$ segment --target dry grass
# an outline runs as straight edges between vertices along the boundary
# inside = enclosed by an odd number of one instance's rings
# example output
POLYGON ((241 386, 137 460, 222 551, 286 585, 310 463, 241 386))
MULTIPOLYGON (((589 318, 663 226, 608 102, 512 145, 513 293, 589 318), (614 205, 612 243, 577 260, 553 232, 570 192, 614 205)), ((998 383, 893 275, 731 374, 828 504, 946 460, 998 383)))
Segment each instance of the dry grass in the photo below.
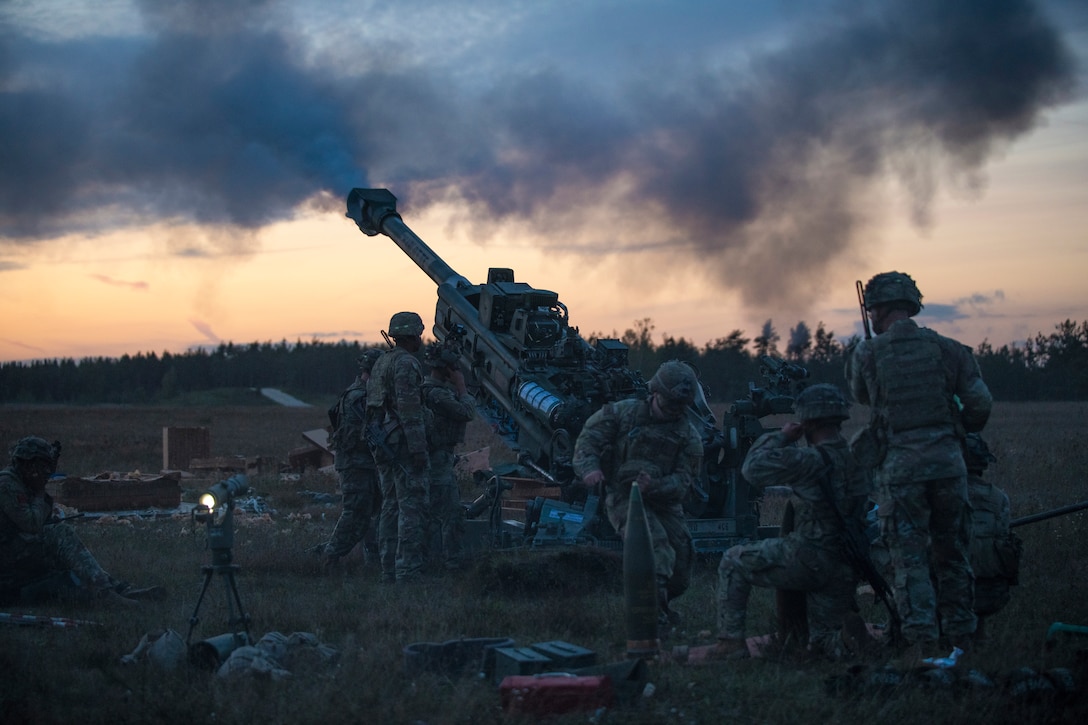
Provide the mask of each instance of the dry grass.
MULTIPOLYGON (((239 520, 234 548, 240 596, 253 620, 252 633, 309 631, 342 652, 336 667, 298 670, 287 682, 223 681, 191 669, 167 672, 118 664, 145 632, 169 626, 186 635, 207 560, 203 529, 187 519, 135 521, 128 525, 75 521, 83 540, 114 575, 137 582, 167 585, 171 597, 136 609, 58 605, 7 610, 94 620, 101 626, 72 629, 3 627, 0 637, 0 722, 373 722, 480 723, 504 721, 495 685, 478 679, 404 675, 402 648, 409 643, 468 637, 512 637, 520 644, 561 639, 596 650, 602 662, 624 659, 623 603, 617 565, 605 554, 516 553, 478 557, 475 570, 406 587, 378 586, 376 569, 356 553, 340 571, 324 576, 305 549, 329 536, 339 509, 315 505, 296 495, 301 488, 333 491, 333 481, 315 474, 302 481, 283 482, 269 475, 251 483, 278 511, 268 520, 239 520), (519 587, 501 586, 500 572, 516 572, 519 587)), ((1083 704, 1013 704, 1007 695, 907 688, 850 699, 825 693, 824 680, 844 672, 845 665, 785 663, 760 660, 703 668, 653 664, 654 697, 601 716, 605 721, 654 723, 907 721, 972 722, 1077 722, 1084 718, 1083 704)), ((167 425, 209 425, 214 455, 259 455, 281 460, 302 442, 301 431, 324 425, 324 404, 301 410, 271 407, 203 408, 0 408, 0 439, 7 445, 28 432, 65 442, 62 469, 78 473, 158 469, 161 464, 161 428, 167 425)), ((1086 511, 1020 529, 1026 545, 1022 582, 1008 608, 992 620, 994 643, 974 663, 994 676, 1020 667, 1075 667, 1086 640, 1070 639, 1048 654, 1041 647, 1047 627, 1055 620, 1088 625, 1086 511)), ((998 459, 990 476, 1010 493, 1015 517, 1087 498, 1083 475, 1088 468, 1086 404, 1000 404, 986 435, 998 459)), ((693 587, 679 603, 686 617, 668 645, 708 643, 714 627, 715 560, 698 564, 693 587)), ((224 584, 216 579, 201 610, 200 637, 225 632, 224 584)), ((749 618, 754 632, 773 628, 773 594, 757 589, 749 618)), ((485 427, 476 426, 467 447, 494 443, 485 427)), ((880 612, 864 604, 869 619, 880 620, 880 612)), ((558 720, 586 723, 587 713, 558 720)))

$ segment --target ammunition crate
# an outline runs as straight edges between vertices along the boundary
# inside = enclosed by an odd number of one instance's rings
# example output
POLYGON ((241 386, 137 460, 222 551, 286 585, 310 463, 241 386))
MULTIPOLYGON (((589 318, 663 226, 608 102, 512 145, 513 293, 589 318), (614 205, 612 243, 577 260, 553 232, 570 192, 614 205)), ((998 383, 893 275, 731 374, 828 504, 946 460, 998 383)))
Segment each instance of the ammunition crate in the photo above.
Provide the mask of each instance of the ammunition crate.
POLYGON ((505 477, 504 475, 503 480, 512 485, 511 489, 505 492, 502 503, 502 520, 526 521, 526 504, 537 498, 541 498, 557 500, 561 499, 560 486, 547 485, 544 481, 528 478, 505 477))
POLYGON ((495 659, 493 680, 498 685, 505 677, 513 675, 531 675, 547 671, 554 665, 550 657, 530 647, 511 647, 494 647, 494 655, 495 659))
POLYGON ((156 475, 104 473, 92 478, 77 478, 69 477, 53 480, 47 484, 46 489, 56 503, 86 512, 141 510, 151 508, 176 509, 181 503, 181 492, 178 475, 156 475))
POLYGON ((557 668, 566 670, 592 666, 596 664, 597 656, 595 651, 576 645, 562 641, 549 641, 529 645, 531 648, 550 658, 557 668))

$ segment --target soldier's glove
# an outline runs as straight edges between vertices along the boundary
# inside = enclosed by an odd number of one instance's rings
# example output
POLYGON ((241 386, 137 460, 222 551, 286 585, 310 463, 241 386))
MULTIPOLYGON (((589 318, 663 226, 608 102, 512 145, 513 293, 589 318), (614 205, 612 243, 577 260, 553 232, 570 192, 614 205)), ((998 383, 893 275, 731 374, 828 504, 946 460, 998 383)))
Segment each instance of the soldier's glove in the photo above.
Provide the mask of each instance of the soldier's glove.
POLYGON ((629 493, 631 484, 635 482, 639 482, 640 490, 644 495, 653 488, 655 479, 660 478, 660 472, 657 466, 645 460, 633 459, 621 465, 616 474, 616 480, 622 492, 629 493))

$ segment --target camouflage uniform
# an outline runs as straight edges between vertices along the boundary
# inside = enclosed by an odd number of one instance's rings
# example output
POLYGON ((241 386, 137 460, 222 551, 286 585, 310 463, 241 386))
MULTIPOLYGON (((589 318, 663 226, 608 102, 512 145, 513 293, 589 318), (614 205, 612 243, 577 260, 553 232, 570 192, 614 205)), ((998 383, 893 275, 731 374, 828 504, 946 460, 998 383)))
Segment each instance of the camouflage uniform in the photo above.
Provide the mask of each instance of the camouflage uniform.
POLYGON ((100 565, 82 542, 73 528, 65 523, 46 524, 52 513, 52 500, 45 491, 31 492, 13 467, 0 471, 0 596, 3 600, 34 599, 38 593, 44 595, 68 593, 78 597, 87 597, 118 585, 100 565))
POLYGON ((733 546, 725 552, 719 565, 718 604, 719 639, 741 641, 745 636, 746 610, 752 586, 757 586, 806 592, 806 599, 810 648, 835 659, 843 654, 840 632, 845 614, 856 610, 854 595, 857 575, 842 554, 842 528, 837 515, 827 502, 820 481, 828 474, 821 448, 833 464, 829 480, 842 516, 864 520, 868 501, 868 479, 856 464, 845 439, 838 435, 815 446, 799 447, 781 431, 763 434, 753 445, 742 466, 742 475, 753 485, 759 487, 778 485, 790 487, 796 528, 784 537, 733 546))
POLYGON ((972 524, 970 550, 970 559, 975 578, 974 603, 973 609, 980 619, 994 614, 1001 610, 1010 600, 1010 586, 1017 583, 1020 546, 1019 538, 1010 531, 1010 503, 1008 497, 1002 489, 982 479, 980 475, 972 473, 968 476, 969 501, 972 509, 971 520, 972 524))
MULTIPOLYGON (((1010 601, 1010 587, 1017 584, 1022 542, 1010 529, 1010 503, 1005 491, 981 478, 984 465, 973 462, 970 454, 965 452, 968 468, 968 494, 971 511, 971 537, 969 549, 970 564, 975 578, 973 609, 978 619, 981 631, 983 619, 1000 611, 1010 601)), ((873 561, 890 581, 894 576, 889 554, 883 540, 874 540, 871 552, 873 561)), ((975 434, 968 434, 968 444, 971 438, 982 440, 975 434)))
POLYGON ((593 470, 604 471, 606 484, 605 503, 608 518, 620 536, 624 536, 631 483, 643 469, 651 474, 652 482, 642 492, 651 534, 657 577, 671 600, 683 593, 689 586, 694 553, 691 536, 686 524, 682 504, 700 470, 703 452, 701 437, 685 415, 672 421, 652 418, 650 401, 630 399, 606 404, 588 419, 576 441, 572 466, 580 477, 593 470))
MULTIPOLYGON (((962 433, 981 431, 989 417, 993 401, 969 347, 917 325, 912 319, 897 319, 874 338, 861 341, 846 359, 846 378, 855 400, 872 407, 870 429, 880 443, 879 452, 871 459, 882 536, 888 548, 895 574, 892 584, 906 640, 914 644, 935 641, 941 633, 953 638, 971 635, 977 626, 972 608, 974 579, 969 560, 970 522, 966 471, 961 448, 962 433)), ((865 297, 881 277, 905 278, 916 298, 912 315, 920 309, 920 295, 907 275, 886 273, 871 280, 865 297)))
POLYGON ((378 532, 383 581, 405 581, 418 577, 422 567, 422 555, 429 476, 427 460, 426 415, 421 393, 423 375, 419 361, 403 348, 397 347, 382 356, 375 364, 367 389, 368 421, 374 421, 380 425, 386 436, 384 446, 372 448, 379 472, 383 497, 378 532))
POLYGON ((367 383, 361 375, 340 397, 329 416, 336 419, 335 429, 330 437, 330 447, 335 453, 335 465, 343 498, 342 511, 329 541, 324 548, 324 554, 330 562, 346 555, 359 543, 365 540, 370 530, 372 518, 377 512, 381 504, 380 480, 373 454, 365 439, 367 383))
POLYGON ((454 471, 456 447, 463 442, 468 422, 475 416, 475 400, 468 394, 458 397, 452 384, 438 380, 432 376, 423 385, 424 403, 431 412, 430 444, 431 480, 429 492, 429 527, 431 535, 440 540, 445 554, 445 564, 448 569, 457 569, 461 567, 462 541, 464 530, 464 509, 461 504, 460 493, 454 471))
POLYGON ((977 638, 985 637, 983 625, 985 619, 1001 610, 1010 601, 1010 587, 1018 584, 1019 567, 1022 545, 1020 538, 1011 531, 1010 503, 1005 491, 983 479, 983 474, 989 463, 997 461, 980 435, 971 433, 965 437, 964 457, 968 472, 968 487, 972 526, 970 550, 971 565, 975 576, 974 610, 979 620, 979 630, 976 634, 977 638))

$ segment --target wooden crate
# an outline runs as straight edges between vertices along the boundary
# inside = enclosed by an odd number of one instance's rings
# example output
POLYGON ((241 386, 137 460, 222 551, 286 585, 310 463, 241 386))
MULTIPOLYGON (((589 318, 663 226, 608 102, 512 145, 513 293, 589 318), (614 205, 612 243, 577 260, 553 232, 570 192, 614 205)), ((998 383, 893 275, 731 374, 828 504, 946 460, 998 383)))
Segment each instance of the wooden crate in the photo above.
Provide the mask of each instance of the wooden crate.
POLYGON ((187 470, 191 460, 208 458, 210 454, 210 430, 206 427, 164 427, 162 431, 163 439, 163 470, 187 470))
POLYGON ((68 477, 50 481, 47 485, 47 490, 55 502, 85 512, 142 510, 150 508, 171 509, 177 508, 181 501, 181 490, 178 475, 159 475, 105 473, 92 478, 80 478, 68 477))
POLYGON ((502 507, 502 520, 512 520, 524 522, 526 518, 526 504, 538 497, 556 500, 561 500, 560 486, 550 485, 539 479, 508 477, 503 476, 503 480, 512 485, 512 489, 504 492, 502 507))

